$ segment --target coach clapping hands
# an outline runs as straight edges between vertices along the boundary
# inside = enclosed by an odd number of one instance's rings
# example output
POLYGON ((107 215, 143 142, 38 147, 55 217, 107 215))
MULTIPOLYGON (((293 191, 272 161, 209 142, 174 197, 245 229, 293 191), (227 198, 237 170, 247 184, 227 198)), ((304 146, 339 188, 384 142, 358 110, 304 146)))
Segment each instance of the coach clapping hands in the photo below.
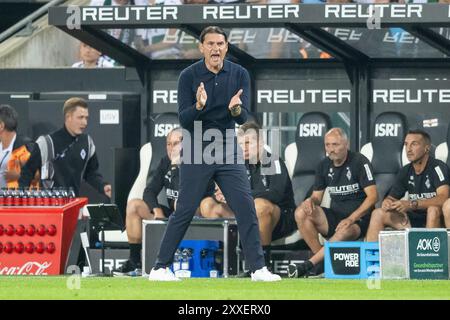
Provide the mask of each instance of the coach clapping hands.
POLYGON ((201 110, 205 107, 207 99, 207 95, 203 82, 201 82, 197 90, 196 97, 197 102, 196 104, 196 108, 197 110, 201 110))

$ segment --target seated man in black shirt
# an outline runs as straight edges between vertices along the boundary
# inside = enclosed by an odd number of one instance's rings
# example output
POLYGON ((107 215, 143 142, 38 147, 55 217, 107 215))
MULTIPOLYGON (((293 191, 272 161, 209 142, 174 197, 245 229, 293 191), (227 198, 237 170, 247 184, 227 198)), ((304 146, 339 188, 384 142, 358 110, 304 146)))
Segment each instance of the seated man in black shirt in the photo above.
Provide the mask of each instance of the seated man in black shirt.
POLYGON ((444 202, 449 196, 449 182, 448 169, 445 163, 430 156, 431 142, 430 136, 425 132, 421 130, 411 130, 407 135, 404 143, 406 150, 408 159, 410 163, 402 168, 399 172, 393 185, 388 195, 384 200, 381 208, 377 209, 373 212, 367 236, 367 241, 378 241, 378 233, 388 226, 400 230, 413 227, 437 228, 441 226, 442 218, 442 206, 444 202), (408 200, 400 200, 404 195, 408 191, 408 200))
POLYGON ((295 209, 295 204, 291 181, 287 169, 283 160, 267 152, 264 148, 264 140, 262 134, 261 127, 257 124, 253 122, 248 122, 240 126, 238 133, 238 142, 243 150, 244 158, 246 162, 247 174, 249 179, 256 210, 261 241, 264 253, 266 265, 270 265, 270 247, 272 240, 277 240, 290 234, 297 229, 294 213, 295 209))
MULTIPOLYGON (((113 271, 113 276, 142 276, 141 263, 142 235, 142 220, 164 219, 169 217, 175 211, 179 188, 179 170, 182 133, 181 129, 177 128, 171 131, 167 136, 167 142, 166 146, 167 154, 159 163, 154 175, 145 189, 143 195, 143 199, 133 199, 128 202, 126 212, 126 228, 128 240, 130 247, 130 258, 119 268, 113 271), (166 191, 166 197, 168 201, 168 207, 159 203, 157 198, 159 193, 165 187, 166 191)), ((213 184, 211 182, 206 195, 212 196, 213 192, 213 184)), ((206 209, 209 201, 213 201, 211 197, 206 198, 211 199, 204 202, 206 209)), ((198 212, 200 215, 200 208, 198 212)))
POLYGON ((445 228, 450 229, 450 199, 444 202, 443 209, 444 220, 445 228))
POLYGON ((234 214, 231 209, 228 205, 224 196, 217 184, 215 184, 215 188, 214 195, 207 197, 203 199, 200 205, 200 211, 198 215, 204 218, 213 219, 220 219, 235 218, 234 214))
POLYGON ((314 266, 324 261, 324 250, 318 239, 319 233, 331 241, 340 241, 355 240, 365 235, 370 220, 369 216, 375 205, 378 197, 372 167, 368 159, 359 153, 348 151, 349 144, 345 132, 340 128, 332 128, 325 136, 325 148, 327 157, 321 161, 318 167, 311 197, 306 199, 295 211, 298 228, 305 241, 314 254, 308 261, 297 264, 289 264, 288 269, 288 277, 300 277, 307 276, 314 266), (327 186, 330 193, 331 201, 330 208, 320 207, 324 193, 327 186))

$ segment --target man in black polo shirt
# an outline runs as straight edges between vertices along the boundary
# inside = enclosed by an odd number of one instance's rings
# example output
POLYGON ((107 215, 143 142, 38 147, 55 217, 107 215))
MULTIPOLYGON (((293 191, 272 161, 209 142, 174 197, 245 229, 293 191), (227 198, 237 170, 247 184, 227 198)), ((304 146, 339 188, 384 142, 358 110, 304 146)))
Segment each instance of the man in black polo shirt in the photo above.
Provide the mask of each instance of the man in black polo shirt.
POLYGON ((259 235, 255 209, 245 168, 242 160, 242 152, 237 146, 234 129, 236 123, 243 124, 247 118, 250 90, 250 78, 247 70, 240 66, 224 59, 228 49, 227 36, 223 30, 217 27, 207 27, 201 32, 199 48, 205 58, 197 62, 182 71, 178 83, 179 120, 183 130, 183 153, 180 168, 180 188, 176 211, 170 217, 161 245, 155 265, 149 276, 150 281, 179 281, 169 268, 173 260, 175 252, 186 231, 205 192, 209 180, 213 179, 222 191, 230 208, 235 214, 246 263, 251 271, 253 281, 279 281, 280 277, 271 273, 265 266, 259 235), (213 139, 214 149, 209 148, 213 139))
POLYGON ((430 156, 431 142, 430 136, 425 132, 421 130, 412 130, 406 135, 404 144, 406 149, 407 157, 410 163, 402 168, 399 172, 389 194, 384 200, 381 208, 377 209, 373 212, 367 236, 367 241, 378 241, 378 233, 388 226, 400 230, 413 227, 437 228, 441 226, 442 218, 442 206, 449 195, 449 180, 448 169, 445 163, 430 156), (408 192, 408 200, 400 200, 404 195, 408 192))
MULTIPOLYGON (((149 182, 144 190, 142 199, 130 199, 127 204, 126 213, 126 228, 130 251, 130 255, 129 260, 125 261, 123 265, 112 271, 114 276, 142 276, 141 252, 142 248, 142 220, 164 219, 167 218, 175 211, 179 190, 179 173, 180 155, 182 139, 182 133, 180 128, 176 128, 168 133, 166 141, 166 149, 167 155, 163 156, 149 182), (166 206, 158 201, 158 195, 164 187, 168 206, 166 206)), ((215 202, 212 198, 214 191, 214 183, 211 181, 202 201, 203 208, 196 210, 200 213, 203 209, 207 209, 215 202)))
POLYGON ((319 164, 314 185, 314 190, 310 198, 306 199, 296 210, 296 219, 299 230, 305 241, 314 254, 308 261, 297 264, 293 263, 288 266, 288 277, 306 277, 316 264, 323 263, 324 255, 324 250, 318 239, 319 233, 331 241, 338 241, 355 240, 365 235, 370 220, 369 215, 377 201, 377 192, 372 167, 368 159, 359 153, 348 151, 348 140, 344 131, 340 128, 333 128, 325 136, 325 149, 328 156, 319 164), (330 193, 331 201, 330 208, 320 207, 324 193, 327 186, 330 193))

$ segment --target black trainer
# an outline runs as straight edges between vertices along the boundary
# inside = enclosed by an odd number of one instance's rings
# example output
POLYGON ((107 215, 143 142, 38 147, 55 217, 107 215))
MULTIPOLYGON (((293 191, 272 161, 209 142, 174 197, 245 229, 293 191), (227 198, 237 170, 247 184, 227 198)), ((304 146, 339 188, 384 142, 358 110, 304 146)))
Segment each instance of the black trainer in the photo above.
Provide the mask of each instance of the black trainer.
POLYGON ((142 276, 142 268, 140 263, 135 263, 131 260, 127 260, 122 266, 117 269, 112 270, 112 272, 113 276, 118 277, 135 277, 142 276))
POLYGON ((311 261, 307 260, 307 261, 299 263, 293 263, 289 264, 288 269, 288 277, 291 278, 295 278, 308 277, 310 272, 314 267, 313 263, 311 261))
POLYGON ((324 274, 325 270, 324 269, 324 261, 321 262, 314 266, 314 275, 319 276, 323 274, 324 274))

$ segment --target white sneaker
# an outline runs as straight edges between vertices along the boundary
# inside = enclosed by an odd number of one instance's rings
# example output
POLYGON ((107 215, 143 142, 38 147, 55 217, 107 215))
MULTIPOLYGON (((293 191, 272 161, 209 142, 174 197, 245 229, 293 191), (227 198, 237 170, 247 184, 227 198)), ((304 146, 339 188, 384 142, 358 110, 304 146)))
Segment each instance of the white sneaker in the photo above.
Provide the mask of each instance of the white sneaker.
POLYGON ((150 273, 149 278, 150 281, 180 281, 180 279, 176 277, 172 271, 171 272, 170 268, 166 267, 167 268, 160 268, 156 270, 153 268, 150 273))
POLYGON ((264 267, 260 269, 251 274, 251 277, 252 281, 263 281, 267 282, 280 281, 281 279, 282 278, 278 275, 272 273, 266 268, 268 267, 264 267))

